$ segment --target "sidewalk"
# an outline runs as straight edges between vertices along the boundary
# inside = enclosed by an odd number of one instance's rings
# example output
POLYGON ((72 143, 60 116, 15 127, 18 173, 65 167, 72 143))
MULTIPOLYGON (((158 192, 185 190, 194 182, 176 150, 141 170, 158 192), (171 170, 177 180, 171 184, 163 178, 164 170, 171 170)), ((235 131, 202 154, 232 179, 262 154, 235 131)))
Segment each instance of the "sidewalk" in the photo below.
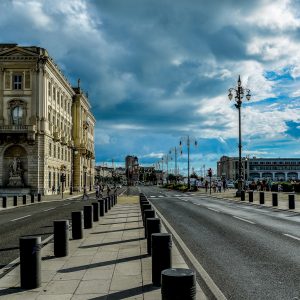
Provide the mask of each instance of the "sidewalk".
MULTIPOLYGON (((69 247, 69 257, 55 258, 53 254, 53 243, 51 242, 42 248, 42 284, 40 288, 29 290, 20 289, 19 266, 0 279, 0 298, 12 300, 18 299, 43 300, 86 300, 136 299, 153 300, 161 299, 160 288, 152 287, 151 274, 151 258, 146 254, 147 250, 146 238, 144 240, 144 230, 138 201, 120 201, 104 217, 100 217, 100 221, 93 224, 93 229, 84 229, 84 238, 80 240, 70 240, 69 247)), ((188 268, 173 242, 172 253, 173 268, 188 268)), ((197 300, 206 299, 197 284, 197 300)))
POLYGON ((272 192, 265 191, 265 204, 259 204, 259 192, 254 190, 253 195, 253 203, 249 203, 249 196, 247 192, 245 194, 245 201, 241 201, 239 197, 235 197, 236 190, 234 189, 229 189, 224 192, 223 189, 221 193, 211 191, 211 196, 208 189, 207 194, 204 189, 201 189, 196 193, 206 194, 213 197, 219 198, 222 199, 229 199, 234 201, 246 203, 252 205, 257 205, 275 208, 273 209, 286 210, 291 211, 299 213, 300 211, 300 195, 298 194, 294 194, 295 196, 295 209, 289 209, 288 206, 288 195, 294 193, 289 193, 281 192, 277 193, 278 195, 278 205, 277 207, 273 207, 272 204, 272 192))

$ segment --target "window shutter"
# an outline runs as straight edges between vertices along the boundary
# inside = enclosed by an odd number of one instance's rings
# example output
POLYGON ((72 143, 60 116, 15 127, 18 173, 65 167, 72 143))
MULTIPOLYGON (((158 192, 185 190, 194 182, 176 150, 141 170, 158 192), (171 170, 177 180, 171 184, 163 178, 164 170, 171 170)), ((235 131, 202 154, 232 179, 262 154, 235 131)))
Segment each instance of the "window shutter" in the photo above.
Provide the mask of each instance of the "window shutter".
POLYGON ((25 89, 30 89, 30 71, 25 71, 25 89))
POLYGON ((12 80, 11 75, 9 71, 6 71, 5 74, 5 89, 11 89, 11 84, 12 80))

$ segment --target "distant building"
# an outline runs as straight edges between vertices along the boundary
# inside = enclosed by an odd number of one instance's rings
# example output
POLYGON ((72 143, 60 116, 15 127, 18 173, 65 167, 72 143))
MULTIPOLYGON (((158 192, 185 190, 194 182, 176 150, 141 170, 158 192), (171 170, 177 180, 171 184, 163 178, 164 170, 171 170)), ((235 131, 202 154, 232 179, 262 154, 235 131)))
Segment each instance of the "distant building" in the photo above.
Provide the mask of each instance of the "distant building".
MULTIPOLYGON (((300 158, 270 158, 242 157, 242 175, 245 180, 261 180, 263 179, 275 181, 300 180, 300 158)), ((222 156, 217 163, 217 172, 218 176, 234 180, 238 179, 238 157, 232 157, 222 156)))
POLYGON ((62 191, 61 175, 65 174, 64 191, 80 190, 85 186, 89 187, 93 186, 94 170, 94 133, 95 119, 91 111, 91 107, 87 98, 79 87, 72 87, 49 55, 46 49, 34 46, 24 47, 13 44, 0 44, 0 193, 4 194, 15 193, 35 193, 48 194, 52 193, 52 188, 62 191))
POLYGON ((135 156, 128 155, 127 157, 126 155, 125 162, 126 176, 128 185, 135 185, 139 180, 139 167, 138 158, 135 156))

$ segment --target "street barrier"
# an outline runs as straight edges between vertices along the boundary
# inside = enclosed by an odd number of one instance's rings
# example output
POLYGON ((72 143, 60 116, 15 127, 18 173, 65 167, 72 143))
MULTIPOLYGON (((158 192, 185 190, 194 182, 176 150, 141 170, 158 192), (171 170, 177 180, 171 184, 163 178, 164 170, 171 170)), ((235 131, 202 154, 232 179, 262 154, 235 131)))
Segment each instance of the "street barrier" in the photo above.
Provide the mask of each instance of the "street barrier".
POLYGON ((69 221, 67 220, 55 220, 54 222, 53 220, 54 230, 54 256, 57 257, 64 257, 68 255, 69 253, 69 221))
POLYGON ((2 206, 3 208, 7 208, 7 198, 8 197, 4 196, 2 198, 2 206))
POLYGON ((278 194, 276 193, 272 193, 272 206, 278 206, 278 194))
POLYGON ((87 205, 85 206, 84 207, 84 229, 88 229, 93 227, 93 209, 92 205, 87 205))
POLYGON ((168 269, 172 267, 172 238, 171 234, 167 233, 156 233, 152 234, 152 282, 154 286, 161 286, 161 272, 166 269, 168 269))
POLYGON ((110 196, 107 196, 108 210, 111 210, 111 205, 110 196))
POLYGON ((98 202, 94 202, 92 203, 93 211, 93 220, 94 222, 98 222, 99 220, 99 215, 100 213, 99 208, 99 204, 98 202))
POLYGON ((152 209, 152 208, 151 204, 143 204, 141 208, 141 213, 143 222, 144 224, 144 210, 152 209))
POLYGON ((100 217, 103 216, 104 216, 105 206, 105 201, 104 199, 100 199, 98 200, 100 209, 99 212, 100 217))
POLYGON ((72 217, 72 238, 75 239, 82 239, 83 237, 83 224, 82 220, 83 216, 83 212, 81 211, 75 211, 71 213, 72 217))
POLYGON ((161 275, 161 279, 162 283, 161 286, 161 290, 162 300, 196 300, 196 286, 195 273, 192 269, 172 268, 162 271, 161 275))
POLYGON ((289 207, 289 209, 295 209, 295 196, 293 193, 292 195, 288 195, 289 207))
POLYGON ((18 196, 13 196, 13 206, 17 206, 18 202, 18 196))
POLYGON ((31 203, 34 203, 34 194, 31 194, 31 203))
POLYGON ((245 191, 243 190, 241 190, 241 201, 245 201, 245 191))
POLYGON ((259 194, 259 203, 261 204, 265 204, 265 194, 262 190, 259 194))
POLYGON ((105 213, 109 212, 108 211, 108 201, 107 197, 104 198, 105 202, 105 213))
POLYGON ((249 191, 248 193, 249 197, 249 202, 253 202, 253 191, 249 191))
POLYGON ((147 238, 147 219, 150 218, 155 218, 155 211, 152 209, 147 209, 145 210, 144 211, 144 226, 145 234, 145 238, 147 238))
POLYGON ((31 237, 22 237, 19 239, 20 253, 20 274, 21 288, 26 289, 32 289, 40 287, 41 283, 41 236, 35 237, 31 237))
POLYGON ((23 195, 22 198, 23 205, 26 205, 27 200, 27 196, 25 195, 23 195))
POLYGON ((152 245, 151 246, 152 238, 152 234, 155 233, 159 233, 161 232, 161 228, 160 219, 158 218, 148 218, 147 221, 147 252, 150 256, 151 255, 152 245))

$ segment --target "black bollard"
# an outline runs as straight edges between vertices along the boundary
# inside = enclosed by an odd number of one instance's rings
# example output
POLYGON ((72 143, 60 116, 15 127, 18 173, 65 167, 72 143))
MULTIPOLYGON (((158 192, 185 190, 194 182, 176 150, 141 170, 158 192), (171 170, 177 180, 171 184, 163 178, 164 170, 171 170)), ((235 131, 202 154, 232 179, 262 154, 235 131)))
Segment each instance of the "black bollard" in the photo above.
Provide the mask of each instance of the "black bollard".
POLYGON ((8 197, 4 196, 2 198, 2 206, 3 208, 7 208, 7 198, 8 197))
POLYGON ((23 204, 24 205, 26 205, 27 197, 28 196, 24 195, 22 196, 23 204))
POLYGON ((117 194, 115 194, 114 197, 114 205, 116 205, 117 201, 117 194))
POLYGON ((108 202, 107 197, 104 198, 104 202, 105 206, 104 204, 105 212, 106 214, 108 211, 108 202))
POLYGON ((253 202, 253 191, 249 191, 248 193, 249 197, 249 202, 253 202))
POLYGON ((264 204, 265 203, 265 199, 264 196, 265 196, 263 191, 262 190, 259 194, 259 200, 260 204, 264 204))
MULTIPOLYGON (((152 209, 145 209, 143 212, 143 225, 145 228, 145 235, 146 233, 146 219, 149 218, 154 218, 155 216, 155 211, 152 209)), ((146 235, 145 236, 146 238, 146 235)))
POLYGON ((278 194, 276 193, 272 193, 272 206, 278 206, 278 194))
POLYGON ((34 194, 31 194, 31 203, 34 203, 34 194))
POLYGON ((243 190, 241 190, 241 201, 245 201, 245 191, 243 190))
POLYGON ((72 212, 72 238, 75 239, 82 239, 83 237, 83 223, 82 221, 83 215, 82 211, 74 211, 76 212, 72 212))
POLYGON ((289 209, 295 209, 295 196, 293 193, 292 195, 288 195, 289 205, 289 209))
POLYGON ((110 196, 107 196, 107 200, 108 210, 112 209, 111 208, 110 196))
POLYGON ((18 200, 18 196, 13 196, 13 206, 17 206, 18 200))
POLYGON ((144 212, 147 208, 148 211, 148 209, 152 209, 152 208, 151 204, 143 204, 141 208, 141 213, 143 222, 144 224, 144 212))
POLYGON ((88 229, 93 227, 93 209, 92 205, 87 205, 85 206, 84 207, 84 229, 88 229))
POLYGON ((113 198, 113 195, 111 195, 110 197, 111 209, 114 205, 113 198))
POLYGON ((100 209, 99 211, 99 215, 101 216, 104 216, 105 206, 105 201, 104 199, 100 199, 98 200, 100 209))
POLYGON ((171 268, 162 271, 161 276, 161 288, 162 300, 196 300, 196 287, 195 272, 190 269, 175 268, 171 268))
POLYGON ((93 209, 93 220, 94 222, 98 222, 99 220, 99 213, 100 215, 99 210, 99 204, 98 202, 94 202, 92 203, 93 209))
POLYGON ((41 283, 41 236, 35 237, 29 236, 27 237, 22 237, 19 239, 20 251, 20 272, 21 288, 26 289, 32 289, 40 287, 41 283))
POLYGON ((38 202, 41 202, 41 195, 42 194, 38 193, 38 202))
POLYGON ((152 235, 154 233, 159 233, 161 232, 161 228, 160 219, 158 218, 148 218, 147 221, 147 252, 150 256, 151 255, 152 245, 151 247, 152 235))
POLYGON ((54 222, 53 220, 54 230, 54 256, 57 257, 64 257, 68 255, 69 253, 69 221, 67 220, 55 220, 54 222))
POLYGON ((172 238, 171 234, 165 233, 154 233, 156 234, 152 234, 152 282, 154 286, 161 286, 161 272, 166 269, 168 269, 172 267, 172 257, 171 253, 172 249, 172 238))

